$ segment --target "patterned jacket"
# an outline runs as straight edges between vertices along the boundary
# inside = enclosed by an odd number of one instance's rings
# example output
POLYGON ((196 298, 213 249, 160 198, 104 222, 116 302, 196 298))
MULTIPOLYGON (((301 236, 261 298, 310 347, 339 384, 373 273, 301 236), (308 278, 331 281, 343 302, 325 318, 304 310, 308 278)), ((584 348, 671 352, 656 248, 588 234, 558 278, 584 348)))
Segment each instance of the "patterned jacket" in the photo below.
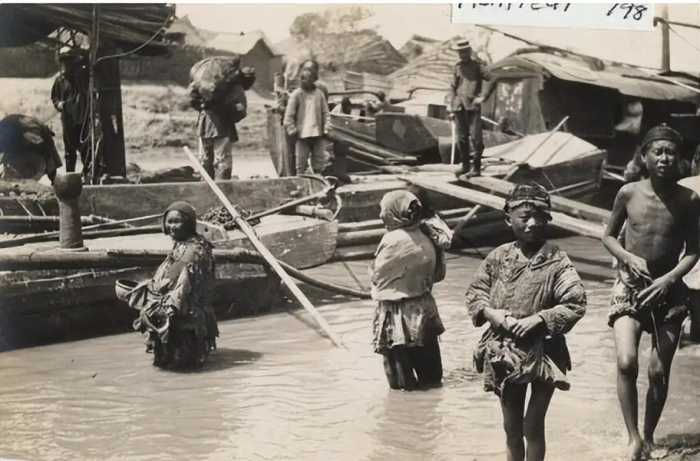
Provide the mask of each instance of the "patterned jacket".
POLYGON ((546 243, 529 261, 519 258, 520 252, 517 242, 511 242, 500 246, 493 250, 481 264, 466 294, 466 303, 474 325, 480 326, 487 322, 482 313, 486 307, 508 311, 516 319, 538 314, 544 319, 546 334, 553 336, 562 335, 570 330, 585 314, 586 294, 581 280, 568 256, 555 245, 546 243))

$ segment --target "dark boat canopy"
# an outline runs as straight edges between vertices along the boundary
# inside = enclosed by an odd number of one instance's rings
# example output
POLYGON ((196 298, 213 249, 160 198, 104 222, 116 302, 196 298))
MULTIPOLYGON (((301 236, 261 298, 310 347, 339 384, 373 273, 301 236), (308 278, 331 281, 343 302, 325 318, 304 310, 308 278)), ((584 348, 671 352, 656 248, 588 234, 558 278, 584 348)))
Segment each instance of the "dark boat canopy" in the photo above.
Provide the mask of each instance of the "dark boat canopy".
MULTIPOLYGON (((162 4, 101 4, 97 5, 99 16, 99 36, 101 41, 106 41, 123 50, 130 50, 138 47, 151 40, 149 44, 138 50, 139 54, 154 55, 165 53, 167 45, 163 38, 162 31, 173 21, 175 10, 174 5, 162 4)), ((69 28, 87 35, 91 30, 93 18, 93 4, 0 4, 0 47, 13 47, 22 46, 46 39, 51 33, 60 28, 69 28)))
POLYGON ((614 89, 625 95, 638 98, 660 100, 670 100, 700 103, 700 96, 697 92, 665 79, 669 78, 681 84, 700 89, 700 79, 687 74, 677 72, 661 75, 658 70, 647 69, 631 65, 603 61, 599 59, 575 54, 570 54, 544 48, 529 48, 515 53, 491 65, 490 69, 495 75, 504 76, 534 73, 567 81, 614 89))

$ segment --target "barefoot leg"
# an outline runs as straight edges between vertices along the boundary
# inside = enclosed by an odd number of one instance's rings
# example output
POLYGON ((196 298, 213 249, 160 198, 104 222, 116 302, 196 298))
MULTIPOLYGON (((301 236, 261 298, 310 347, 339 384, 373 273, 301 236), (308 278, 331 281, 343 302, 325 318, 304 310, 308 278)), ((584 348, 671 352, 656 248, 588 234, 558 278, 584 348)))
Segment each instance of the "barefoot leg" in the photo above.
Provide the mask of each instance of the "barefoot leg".
POLYGON ((506 386, 501 397, 501 404, 504 428, 506 434, 507 452, 507 461, 524 461, 525 449, 523 435, 523 422, 527 385, 512 384, 506 386))
POLYGON ((642 452, 642 439, 638 429, 638 398, 636 382, 638 373, 638 350, 641 333, 641 327, 638 321, 630 317, 625 316, 617 319, 613 326, 617 359, 617 390, 622 412, 628 435, 630 454, 630 459, 638 459, 642 452))
POLYGON ((653 448, 654 438, 653 434, 657 426, 667 398, 671 365, 678 343, 682 319, 664 324, 657 324, 658 330, 658 343, 652 334, 652 344, 648 369, 649 387, 646 398, 646 407, 644 423, 644 438, 649 450, 653 448))
POLYGON ((543 461, 545 456, 546 447, 545 438, 545 418, 554 390, 553 385, 535 382, 531 386, 531 392, 524 424, 524 433, 527 444, 527 461, 543 461))

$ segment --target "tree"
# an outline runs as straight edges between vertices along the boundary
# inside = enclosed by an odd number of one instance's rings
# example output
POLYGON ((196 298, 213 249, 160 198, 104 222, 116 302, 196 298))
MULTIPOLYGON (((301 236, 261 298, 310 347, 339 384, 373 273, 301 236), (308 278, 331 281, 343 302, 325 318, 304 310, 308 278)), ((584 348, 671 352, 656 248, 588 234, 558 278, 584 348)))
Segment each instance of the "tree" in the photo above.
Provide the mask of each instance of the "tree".
POLYGON ((306 13, 299 16, 295 19, 290 27, 290 35, 298 41, 309 39, 331 33, 343 33, 356 31, 359 27, 361 22, 372 16, 373 13, 368 8, 360 6, 348 6, 346 7, 331 7, 320 13, 306 13))
POLYGON ((328 25, 328 20, 326 16, 315 13, 305 13, 295 18, 295 19, 290 27, 290 35, 298 41, 306 40, 311 38, 319 33, 325 33, 328 25))

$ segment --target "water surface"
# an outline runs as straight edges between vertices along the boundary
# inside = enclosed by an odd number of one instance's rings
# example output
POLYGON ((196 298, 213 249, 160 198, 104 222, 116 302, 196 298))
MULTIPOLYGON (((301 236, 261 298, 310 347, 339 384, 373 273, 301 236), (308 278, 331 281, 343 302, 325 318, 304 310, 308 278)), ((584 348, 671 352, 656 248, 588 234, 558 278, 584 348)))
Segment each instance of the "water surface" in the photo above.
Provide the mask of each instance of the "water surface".
MULTIPOLYGON (((0 353, 0 411, 0 457, 28 460, 111 459, 150 460, 280 460, 481 460, 504 459, 504 446, 499 405, 495 395, 483 392, 481 378, 472 368, 471 352, 481 333, 469 322, 461 299, 479 260, 471 250, 461 255, 450 255, 447 279, 436 286, 435 293, 447 331, 441 341, 446 375, 443 388, 416 392, 391 391, 386 384, 380 357, 370 350, 372 302, 329 297, 316 293, 311 297, 331 326, 341 335, 348 349, 338 349, 309 327, 309 318, 301 311, 221 322, 220 349, 201 373, 175 373, 152 368, 141 337, 135 333, 0 353)), ((573 256, 589 291, 588 313, 568 336, 574 369, 570 375, 571 391, 556 393, 547 418, 548 459, 614 460, 626 441, 615 390, 614 345, 605 317, 611 273, 608 259, 596 241, 571 237, 558 243, 573 256)), ((657 436, 700 434, 700 348, 681 349, 674 362, 669 400, 657 436)), ((351 280, 342 264, 333 264, 310 272, 349 285, 351 280)), ((639 389, 646 389, 645 371, 649 339, 644 337, 639 389)), ((362 280, 367 281, 365 261, 348 264, 362 280)))

